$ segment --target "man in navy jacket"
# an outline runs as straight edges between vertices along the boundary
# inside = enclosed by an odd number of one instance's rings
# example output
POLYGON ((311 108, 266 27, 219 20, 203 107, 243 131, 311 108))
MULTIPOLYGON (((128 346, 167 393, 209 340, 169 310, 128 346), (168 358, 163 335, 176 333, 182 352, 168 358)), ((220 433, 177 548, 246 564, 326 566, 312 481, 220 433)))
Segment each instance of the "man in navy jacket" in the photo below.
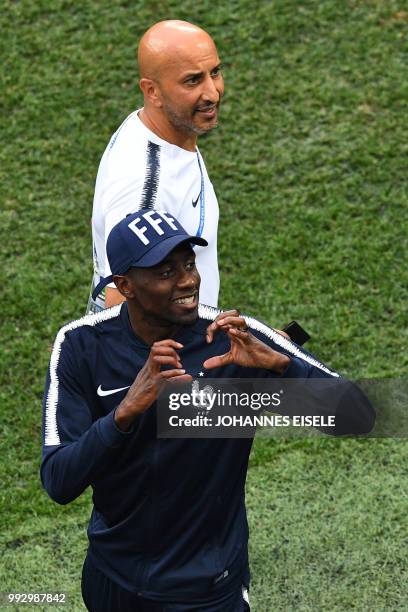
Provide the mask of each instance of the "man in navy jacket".
POLYGON ((161 439, 157 438, 156 399, 165 381, 189 383, 204 375, 214 378, 325 378, 333 380, 333 396, 341 393, 340 412, 343 405, 349 420, 338 433, 366 433, 373 426, 373 412, 367 399, 360 391, 296 345, 256 319, 241 317, 237 311, 223 312, 198 303, 200 279, 195 264, 193 244, 206 245, 205 240, 187 234, 170 214, 151 210, 130 215, 113 228, 106 244, 112 274, 100 283, 114 282, 127 302, 95 315, 88 315, 61 328, 54 343, 44 395, 42 481, 49 495, 60 504, 69 503, 92 485, 94 506, 88 529, 89 548, 83 571, 82 592, 89 611, 181 611, 236 612, 249 609, 241 588, 248 583, 248 533, 244 495, 245 480, 252 439, 161 439))

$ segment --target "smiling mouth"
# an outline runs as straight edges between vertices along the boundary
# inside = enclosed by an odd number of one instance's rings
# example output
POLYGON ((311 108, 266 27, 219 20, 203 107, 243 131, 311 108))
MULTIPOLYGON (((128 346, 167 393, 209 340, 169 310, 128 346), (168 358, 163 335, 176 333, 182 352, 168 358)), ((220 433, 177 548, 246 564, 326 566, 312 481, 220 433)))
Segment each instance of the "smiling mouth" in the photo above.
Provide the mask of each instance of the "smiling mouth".
POLYGON ((173 300, 173 302, 177 304, 188 305, 192 304, 195 302, 197 294, 195 292, 194 294, 187 296, 179 298, 173 300))
POLYGON ((202 108, 198 107, 196 110, 196 112, 204 113, 213 114, 217 111, 217 105, 211 105, 213 106, 201 107, 202 108))

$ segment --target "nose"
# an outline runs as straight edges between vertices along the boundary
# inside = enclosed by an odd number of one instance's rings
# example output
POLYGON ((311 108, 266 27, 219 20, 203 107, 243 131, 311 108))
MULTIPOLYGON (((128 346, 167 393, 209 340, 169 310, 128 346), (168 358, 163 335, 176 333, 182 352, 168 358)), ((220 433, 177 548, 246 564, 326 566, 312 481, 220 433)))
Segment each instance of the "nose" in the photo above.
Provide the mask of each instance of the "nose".
POLYGON ((214 104, 218 103, 219 100, 222 94, 222 82, 219 76, 216 82, 211 75, 207 75, 207 77, 204 82, 203 86, 202 97, 203 100, 209 101, 214 104))
POLYGON ((198 281, 198 273, 196 269, 192 270, 186 270, 183 266, 178 274, 177 284, 179 288, 188 289, 195 289, 197 285, 198 281))

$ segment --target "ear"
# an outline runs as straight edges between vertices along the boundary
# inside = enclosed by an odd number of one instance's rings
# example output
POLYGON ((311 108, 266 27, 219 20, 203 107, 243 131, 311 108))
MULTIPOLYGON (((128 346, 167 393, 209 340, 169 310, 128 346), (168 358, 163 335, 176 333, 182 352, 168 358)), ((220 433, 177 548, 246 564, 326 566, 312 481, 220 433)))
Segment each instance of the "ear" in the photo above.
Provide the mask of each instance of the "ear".
POLYGON ((125 275, 113 275, 113 282, 115 283, 116 287, 122 296, 123 295, 127 299, 134 297, 134 293, 133 284, 129 276, 125 275))
POLYGON ((139 80, 139 85, 144 97, 145 103, 149 103, 157 108, 161 108, 162 106, 161 94, 159 86, 157 82, 152 79, 147 78, 143 78, 139 80))

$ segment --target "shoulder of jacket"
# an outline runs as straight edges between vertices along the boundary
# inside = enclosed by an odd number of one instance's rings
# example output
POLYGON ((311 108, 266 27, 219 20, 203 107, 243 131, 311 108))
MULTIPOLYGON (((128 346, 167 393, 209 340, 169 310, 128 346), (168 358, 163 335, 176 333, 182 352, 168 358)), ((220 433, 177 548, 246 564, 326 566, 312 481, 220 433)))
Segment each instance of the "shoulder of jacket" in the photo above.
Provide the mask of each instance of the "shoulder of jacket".
POLYGON ((94 328, 103 323, 111 320, 118 316, 120 312, 121 304, 110 308, 109 308, 97 313, 91 313, 63 325, 58 331, 54 345, 61 344, 67 335, 77 330, 94 328))

